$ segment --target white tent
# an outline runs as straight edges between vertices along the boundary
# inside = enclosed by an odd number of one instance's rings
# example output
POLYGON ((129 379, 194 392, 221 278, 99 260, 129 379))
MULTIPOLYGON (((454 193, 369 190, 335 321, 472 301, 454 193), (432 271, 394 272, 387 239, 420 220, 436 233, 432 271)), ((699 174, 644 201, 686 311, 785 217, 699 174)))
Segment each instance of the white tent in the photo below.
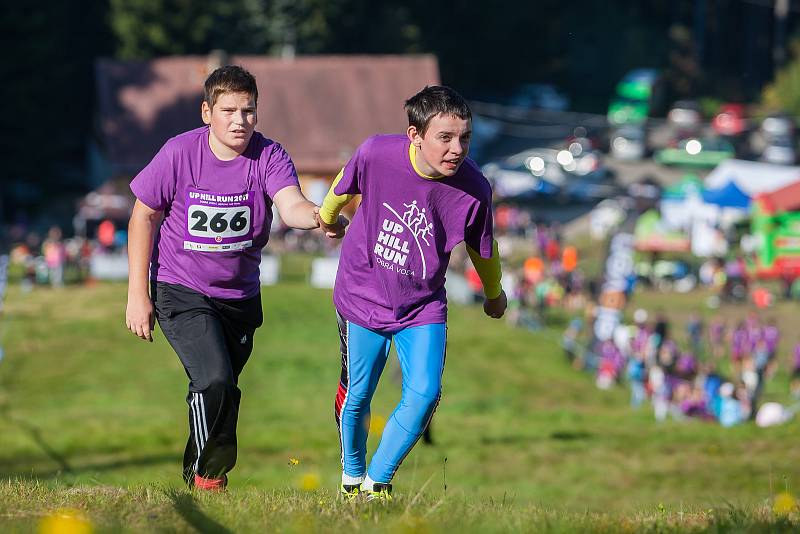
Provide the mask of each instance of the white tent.
POLYGON ((718 218, 719 210, 718 206, 710 206, 704 203, 702 197, 698 191, 687 195, 682 198, 663 198, 660 205, 660 210, 664 226, 671 230, 681 230, 688 231, 696 220, 707 220, 714 223, 718 218))
POLYGON ((757 194, 770 192, 800 180, 800 167, 794 166, 786 166, 767 163, 732 159, 721 162, 705 179, 704 183, 705 189, 719 189, 732 181, 745 193, 751 197, 757 194))

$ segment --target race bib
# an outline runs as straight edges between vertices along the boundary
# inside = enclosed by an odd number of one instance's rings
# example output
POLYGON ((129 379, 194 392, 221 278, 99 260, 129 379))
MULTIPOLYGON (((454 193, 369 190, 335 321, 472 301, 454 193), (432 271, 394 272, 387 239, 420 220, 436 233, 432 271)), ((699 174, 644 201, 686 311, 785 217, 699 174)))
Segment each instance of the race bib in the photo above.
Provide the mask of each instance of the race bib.
POLYGON ((187 223, 184 239, 184 249, 209 252, 220 252, 241 250, 251 247, 253 242, 253 226, 252 221, 254 202, 254 191, 249 191, 236 194, 223 194, 188 188, 186 203, 187 208, 186 219, 187 223))

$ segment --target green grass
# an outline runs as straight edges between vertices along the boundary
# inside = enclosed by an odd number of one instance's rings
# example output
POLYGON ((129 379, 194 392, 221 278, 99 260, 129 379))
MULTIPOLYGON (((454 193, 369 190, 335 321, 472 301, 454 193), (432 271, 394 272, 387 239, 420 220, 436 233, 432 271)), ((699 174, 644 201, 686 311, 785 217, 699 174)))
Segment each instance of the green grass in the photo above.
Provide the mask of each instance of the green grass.
MULTIPOLYGON (((797 446, 798 422, 762 430, 750 424, 728 429, 696 421, 655 423, 649 410, 630 411, 625 389, 600 392, 589 377, 573 370, 562 360, 556 329, 533 334, 484 317, 479 307, 451 307, 443 398, 433 422, 434 446, 417 445, 395 478, 397 500, 390 506, 346 506, 334 498, 341 467, 332 405, 339 374, 338 337, 329 291, 310 289, 299 275, 264 291, 265 324, 256 335, 256 348, 240 380, 243 396, 239 427, 239 461, 231 476, 231 487, 227 495, 197 495, 180 486, 180 462, 187 431, 186 380, 181 364, 159 332, 153 345, 136 340, 124 327, 125 285, 107 284, 23 293, 11 286, 3 325, 5 356, 0 365, 0 531, 33 531, 45 515, 63 507, 81 510, 100 531, 324 531, 336 528, 421 532, 458 528, 470 531, 705 531, 788 531, 799 528, 796 508, 787 518, 772 514, 773 496, 783 491, 800 492, 800 450, 797 446)), ((373 405, 375 420, 388 416, 399 396, 393 361, 385 372, 373 405)), ((780 374, 766 394, 780 400, 788 384, 780 374)), ((675 313, 689 313, 701 300, 678 297, 675 313)), ((668 306, 663 297, 645 294, 640 300, 651 306, 668 306)), ((780 320, 791 321, 791 308, 786 308, 780 320)))

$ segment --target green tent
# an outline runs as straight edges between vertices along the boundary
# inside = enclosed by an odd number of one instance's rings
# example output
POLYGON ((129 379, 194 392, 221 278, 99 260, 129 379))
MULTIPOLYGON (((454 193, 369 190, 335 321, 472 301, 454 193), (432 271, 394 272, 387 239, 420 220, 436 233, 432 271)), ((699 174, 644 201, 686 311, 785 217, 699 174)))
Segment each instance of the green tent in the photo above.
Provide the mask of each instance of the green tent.
POLYGON ((680 181, 665 189, 661 198, 670 199, 682 199, 686 197, 690 194, 701 194, 703 190, 703 182, 697 175, 689 173, 683 176, 680 181))
POLYGON ((689 250, 690 244, 689 239, 683 233, 674 231, 665 231, 661 226, 661 215, 655 210, 649 210, 637 218, 634 232, 636 247, 637 251, 665 252, 667 251, 680 252, 684 252, 689 250))

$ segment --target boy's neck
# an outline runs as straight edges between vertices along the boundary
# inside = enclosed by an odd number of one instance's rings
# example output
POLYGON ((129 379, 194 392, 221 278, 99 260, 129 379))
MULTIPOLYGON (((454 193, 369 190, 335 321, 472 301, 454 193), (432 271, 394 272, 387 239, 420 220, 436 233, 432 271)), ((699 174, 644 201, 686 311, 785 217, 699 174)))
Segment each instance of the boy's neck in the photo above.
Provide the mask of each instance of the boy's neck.
POLYGON ((417 174, 426 179, 438 179, 443 176, 437 173, 427 162, 422 156, 413 143, 411 143, 409 147, 409 157, 413 167, 417 174))
POLYGON ((208 139, 209 147, 214 155, 221 161, 229 161, 234 159, 242 154, 247 147, 240 152, 223 144, 213 135, 209 128, 208 139))

